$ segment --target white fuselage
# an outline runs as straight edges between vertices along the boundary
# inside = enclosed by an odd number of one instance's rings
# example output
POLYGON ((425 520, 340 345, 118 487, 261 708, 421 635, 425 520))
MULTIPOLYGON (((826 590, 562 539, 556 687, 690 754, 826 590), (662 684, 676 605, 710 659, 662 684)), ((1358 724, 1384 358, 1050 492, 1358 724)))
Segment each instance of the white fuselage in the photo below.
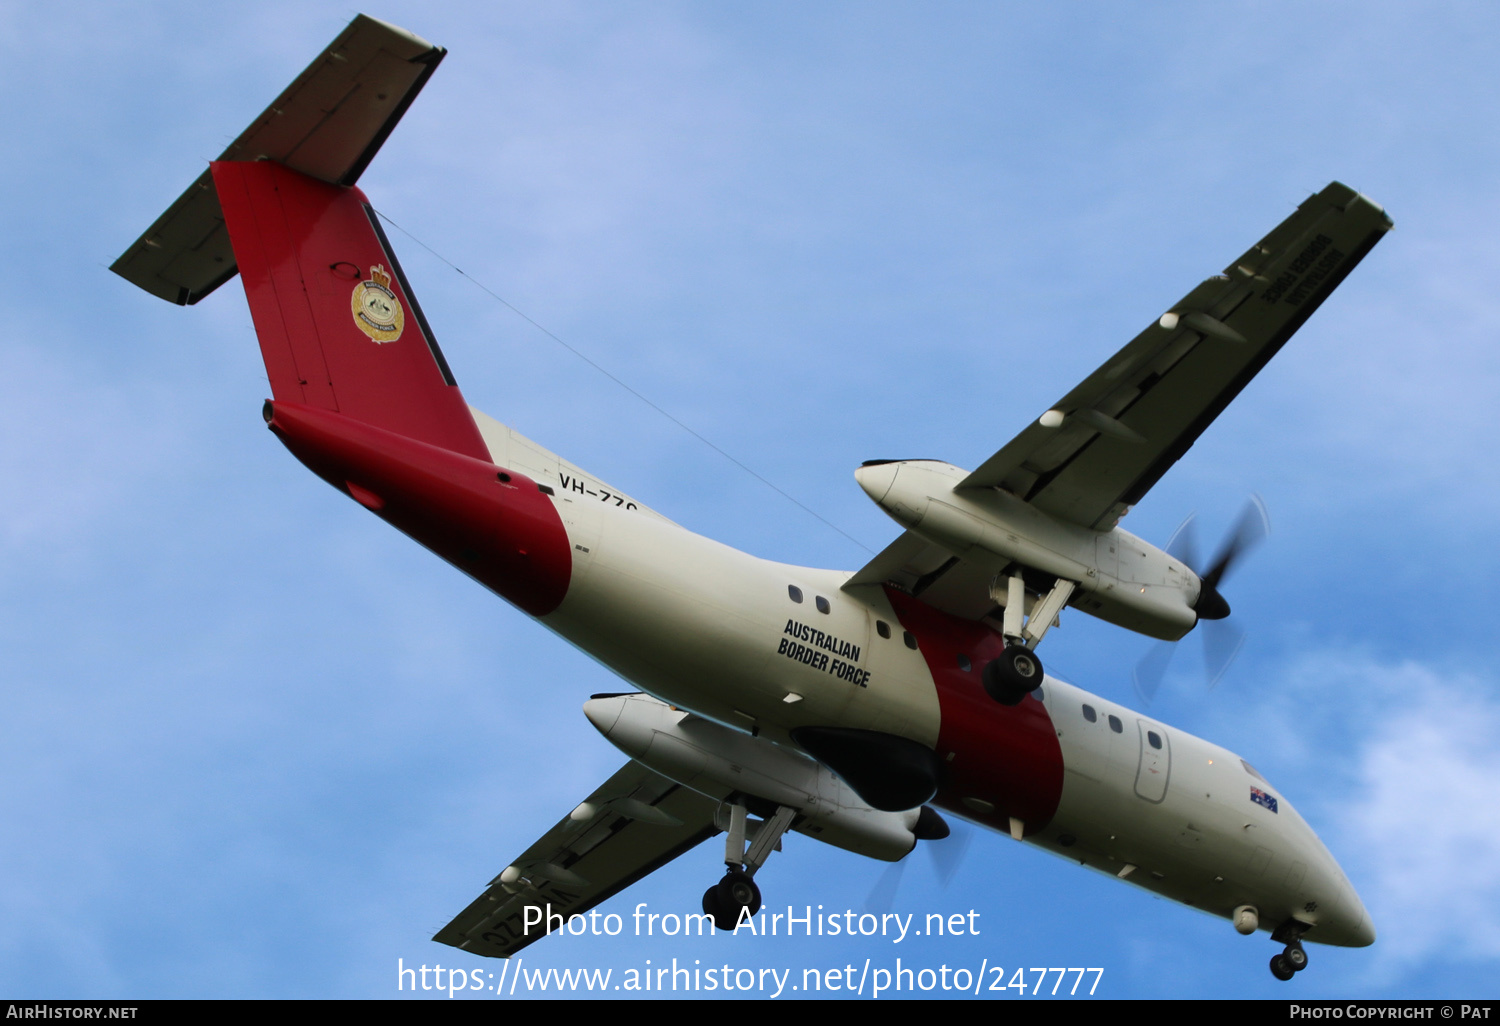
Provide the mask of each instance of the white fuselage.
POLYGON ((840 590, 851 575, 760 560, 682 528, 489 418, 475 413, 495 461, 549 486, 573 550, 572 578, 562 604, 542 621, 651 696, 743 732, 763 745, 796 749, 790 733, 798 727, 832 725, 891 733, 932 747, 954 772, 955 785, 941 789, 934 804, 1178 901, 1227 918, 1243 905, 1255 908, 1264 930, 1294 918, 1309 927, 1308 940, 1345 945, 1369 944, 1375 935, 1369 917, 1335 860, 1285 798, 1233 753, 1051 677, 1019 714, 985 698, 978 678, 988 639, 965 650, 962 632, 994 634, 978 624, 953 624, 951 637, 903 620, 896 606, 912 600, 879 587, 840 590), (994 719, 998 734, 975 733, 975 720, 994 719), (1008 750, 1037 752, 1021 763, 1008 750))

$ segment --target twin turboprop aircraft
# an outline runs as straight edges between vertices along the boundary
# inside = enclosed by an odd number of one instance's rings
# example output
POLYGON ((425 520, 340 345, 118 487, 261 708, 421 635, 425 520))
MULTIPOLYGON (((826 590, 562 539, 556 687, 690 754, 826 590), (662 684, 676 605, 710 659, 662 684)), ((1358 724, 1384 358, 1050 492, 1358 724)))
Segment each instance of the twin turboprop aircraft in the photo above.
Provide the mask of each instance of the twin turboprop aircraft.
POLYGON ((1371 920, 1338 864, 1278 789, 1232 752, 1046 676, 1034 649, 1066 606, 1156 638, 1175 639, 1229 609, 1217 588, 1228 559, 1203 574, 1116 526, 1392 225, 1379 206, 1337 182, 1325 188, 1224 271, 1198 286, 974 472, 934 460, 871 461, 856 472, 858 482, 906 531, 856 574, 766 562, 685 530, 637 500, 467 405, 372 208, 355 183, 446 52, 399 28, 360 15, 112 267, 129 281, 176 304, 194 304, 238 273, 244 285, 274 396, 262 408, 268 428, 314 473, 611 668, 639 691, 591 697, 586 718, 629 757, 625 765, 495 877, 434 939, 479 955, 508 957, 541 935, 530 907, 566 916, 584 912, 722 832, 726 873, 703 895, 704 912, 725 929, 761 906, 755 875, 788 830, 877 859, 899 861, 920 841, 947 836, 942 809, 1229 920, 1244 935, 1264 928, 1282 946, 1270 969, 1285 980, 1308 963, 1302 941, 1365 946, 1375 939, 1371 920))

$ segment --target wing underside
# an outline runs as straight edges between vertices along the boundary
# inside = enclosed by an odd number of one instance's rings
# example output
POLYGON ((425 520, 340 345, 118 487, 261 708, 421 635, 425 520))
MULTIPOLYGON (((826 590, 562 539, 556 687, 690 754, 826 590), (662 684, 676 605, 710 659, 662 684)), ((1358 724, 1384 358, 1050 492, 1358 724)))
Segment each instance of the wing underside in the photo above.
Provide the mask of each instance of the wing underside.
POLYGON ((666 779, 632 761, 621 769, 511 864, 515 872, 497 876, 486 890, 432 939, 483 956, 508 957, 545 935, 540 926, 527 926, 526 906, 540 907, 564 918, 587 911, 719 832, 713 821, 718 802, 666 779))
POLYGON ((989 585, 995 571, 963 559, 907 530, 843 585, 844 589, 890 584, 940 610, 965 619, 978 620, 994 614, 996 626, 1000 624, 998 608, 989 595, 989 585))
MULTIPOLYGON (((1061 522, 1106 532, 1157 482, 1393 225, 1379 205, 1336 182, 1304 202, 1297 211, 1221 273, 1203 282, 955 487, 959 490, 1000 488, 1061 522)), ((976 621, 998 613, 989 592, 994 573, 907 530, 846 583, 845 588, 891 584, 944 611, 976 621)))
POLYGON ((1335 182, 1302 204, 1296 212, 1220 274, 1202 283, 1055 405, 1051 416, 1035 421, 960 484, 960 488, 1001 487, 1059 520, 1100 530, 1108 529, 1157 482, 1392 226, 1381 208, 1347 187, 1335 182))

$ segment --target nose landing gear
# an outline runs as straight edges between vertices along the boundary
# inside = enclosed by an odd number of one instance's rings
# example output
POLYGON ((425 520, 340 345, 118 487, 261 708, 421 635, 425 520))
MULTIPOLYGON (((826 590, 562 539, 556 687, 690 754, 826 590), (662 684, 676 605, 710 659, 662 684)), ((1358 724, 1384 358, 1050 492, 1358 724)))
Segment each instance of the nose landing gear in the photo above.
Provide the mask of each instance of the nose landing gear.
POLYGON ((1278 980, 1287 981, 1308 966, 1308 956, 1299 938, 1305 926, 1292 920, 1276 930, 1272 935, 1272 939, 1286 942, 1283 952, 1270 959, 1270 971, 1278 980))

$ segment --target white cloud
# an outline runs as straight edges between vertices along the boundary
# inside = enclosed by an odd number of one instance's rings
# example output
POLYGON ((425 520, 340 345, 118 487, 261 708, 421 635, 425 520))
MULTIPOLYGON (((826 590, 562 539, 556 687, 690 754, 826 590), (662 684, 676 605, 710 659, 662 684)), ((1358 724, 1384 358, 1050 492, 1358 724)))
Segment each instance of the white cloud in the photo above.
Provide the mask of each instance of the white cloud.
POLYGON ((1373 688, 1393 695, 1381 725, 1359 751, 1356 788, 1340 818, 1340 829, 1366 884, 1365 896, 1381 938, 1375 970, 1383 972, 1435 957, 1500 961, 1500 926, 1494 915, 1500 907, 1500 807, 1494 791, 1500 776, 1500 703, 1494 699, 1495 688, 1472 678, 1443 679, 1432 671, 1407 665, 1396 669, 1402 688, 1373 688))
POLYGON ((1255 738, 1244 753, 1285 788, 1343 865, 1370 912, 1379 937, 1369 971, 1404 976, 1435 960, 1500 961, 1500 806, 1494 795, 1500 767, 1500 689, 1492 671, 1462 672, 1427 664, 1385 661, 1368 651, 1325 648, 1301 654, 1288 668, 1273 696, 1235 714, 1239 731, 1255 738))

